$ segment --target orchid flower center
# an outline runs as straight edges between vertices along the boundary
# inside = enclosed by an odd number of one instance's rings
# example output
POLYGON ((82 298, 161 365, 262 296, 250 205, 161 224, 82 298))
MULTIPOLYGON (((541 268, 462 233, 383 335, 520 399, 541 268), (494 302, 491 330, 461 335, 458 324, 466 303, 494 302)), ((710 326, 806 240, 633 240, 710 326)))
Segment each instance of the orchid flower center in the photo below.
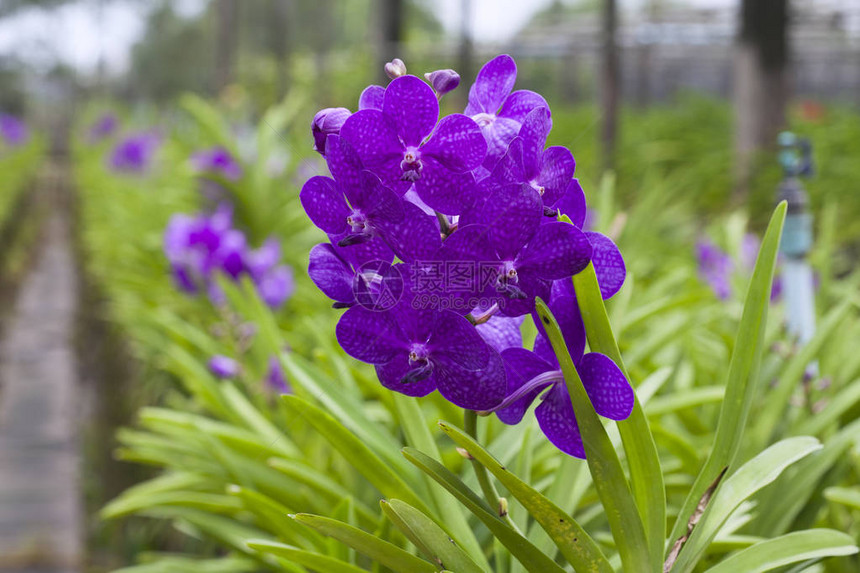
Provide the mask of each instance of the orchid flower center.
POLYGON ((527 294, 517 286, 518 282, 518 273, 512 261, 506 261, 501 268, 497 279, 496 286, 497 291, 504 294, 513 299, 523 299, 527 298, 527 294))
POLYGON ((529 185, 541 196, 543 196, 545 192, 545 187, 541 185, 538 184, 535 180, 531 180, 530 182, 529 180, 529 185))
POLYGON ((497 118, 496 115, 482 112, 471 117, 482 129, 491 125, 495 122, 497 118))
POLYGON ((425 345, 416 343, 411 346, 409 353, 409 362, 410 370, 405 373, 400 382, 406 384, 422 381, 426 379, 432 374, 433 368, 433 364, 429 359, 429 352, 425 345))
POLYGON ((409 361, 410 365, 423 364, 427 362, 429 357, 429 353, 425 345, 416 343, 411 346, 409 354, 409 361))
POLYGON ((367 227, 367 218, 360 210, 356 209, 347 217, 347 222, 353 233, 361 233, 365 231, 367 227))
POLYGON ((418 180, 423 169, 423 165, 420 159, 420 151, 414 147, 408 147, 404 153, 400 166, 402 171, 401 180, 412 182, 418 180))

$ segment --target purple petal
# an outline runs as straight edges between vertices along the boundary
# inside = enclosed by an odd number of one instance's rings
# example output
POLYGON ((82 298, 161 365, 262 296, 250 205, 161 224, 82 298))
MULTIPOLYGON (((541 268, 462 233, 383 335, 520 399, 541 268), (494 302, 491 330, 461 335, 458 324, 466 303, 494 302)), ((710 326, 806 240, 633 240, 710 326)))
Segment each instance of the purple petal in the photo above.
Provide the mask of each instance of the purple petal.
POLYGON ((590 400, 598 414, 613 420, 624 420, 631 414, 635 401, 635 395, 626 378, 616 364, 608 357, 602 354, 592 352, 584 355, 577 369, 590 400))
POLYGON ((381 238, 377 237, 365 242, 343 247, 338 246, 338 242, 349 234, 348 231, 338 235, 328 235, 337 254, 347 263, 355 268, 359 268, 362 264, 373 261, 381 261, 390 262, 394 260, 394 254, 388 246, 381 238))
POLYGON ((541 157, 551 125, 548 108, 536 108, 526 116, 519 131, 518 136, 522 141, 523 149, 523 168, 525 177, 529 180, 534 179, 538 176, 541 165, 541 157))
POLYGON ((487 62, 478 73, 473 89, 470 93, 470 102, 479 105, 485 112, 494 114, 498 111, 506 97, 510 94, 516 80, 516 64, 510 56, 503 54, 487 62))
POLYGON ((510 95, 505 101, 501 109, 498 113, 499 117, 522 123, 527 115, 536 108, 543 107, 549 111, 549 105, 543 97, 533 91, 525 90, 518 90, 510 94, 510 95))
POLYGON ((476 326, 476 330, 487 343, 499 353, 509 348, 521 348, 523 344, 521 330, 522 318, 513 318, 498 316, 494 316, 486 322, 476 326))
POLYGON ((545 206, 553 205, 567 191, 572 179, 575 169, 575 161, 571 153, 567 148, 559 146, 553 146, 543 151, 540 160, 540 173, 536 181, 544 190, 542 197, 545 206))
POLYGON ((415 76, 405 75, 392 81, 385 90, 382 113, 393 122, 397 134, 406 146, 418 146, 422 141, 433 129, 436 124, 439 113, 439 105, 432 88, 422 80, 415 76))
POLYGON ((518 258, 517 268, 534 270, 540 277, 550 280, 555 280, 570 277, 584 269, 589 263, 592 252, 591 244, 585 234, 576 227, 571 224, 560 222, 541 225, 537 232, 518 258))
POLYGON ((623 284, 626 276, 626 267, 622 256, 618 248, 610 238, 597 232, 586 232, 585 234, 592 246, 593 250, 591 259, 594 266, 603 299, 608 299, 618 292, 623 284))
POLYGON ((498 353, 490 350, 486 367, 476 371, 467 370, 450 360, 439 360, 434 363, 434 377, 440 393, 447 400, 460 407, 479 411, 492 409, 501 403, 505 396, 506 386, 505 370, 501 359, 498 353))
POLYGON ((404 149, 397 134, 395 125, 384 116, 380 110, 368 109, 354 113, 344 124, 340 132, 340 137, 348 141, 355 150, 365 167, 371 170, 395 191, 402 195, 409 187, 409 182, 401 181, 402 172, 400 165, 404 149))
POLYGON ((208 363, 208 367, 211 373, 218 378, 225 379, 232 378, 238 375, 240 370, 240 364, 235 360, 223 355, 213 355, 208 363))
POLYGON ((552 207, 559 210, 561 214, 568 216, 573 224, 583 230, 586 217, 587 210, 585 194, 578 180, 574 178, 567 186, 566 190, 562 196, 552 207))
POLYGON ((545 300, 549 297, 552 283, 551 281, 540 278, 535 273, 528 269, 519 272, 517 286, 528 296, 525 298, 510 298, 506 296, 499 303, 502 314, 509 317, 517 317, 528 314, 534 311, 535 307, 535 297, 539 297, 545 300))
POLYGON ((387 312, 375 312, 359 306, 354 306, 345 312, 336 326, 336 334, 338 342, 347 354, 361 361, 373 364, 383 364, 392 360, 397 354, 406 352, 407 343, 403 339, 403 335, 395 320, 394 314, 387 312))
POLYGON ((403 213, 399 218, 390 218, 375 224, 383 238, 399 258, 405 262, 411 262, 415 260, 428 260, 436 253, 441 246, 441 240, 438 222, 436 218, 425 214, 419 207, 403 200, 400 205, 403 213))
POLYGON ((521 123, 507 118, 497 117, 492 122, 481 126, 481 129, 488 146, 486 158, 483 164, 487 169, 492 169, 498 159, 504 155, 510 142, 516 137, 521 127, 521 123))
POLYGON ((327 177, 315 176, 307 181, 300 192, 301 203, 312 222, 325 232, 333 234, 342 233, 347 227, 346 219, 350 212, 342 192, 333 180, 327 177))
POLYGON ((391 361, 376 366, 377 375, 381 383, 384 387, 408 396, 417 397, 422 397, 428 395, 436 389, 436 384, 435 380, 436 376, 432 375, 428 378, 419 381, 403 383, 404 376, 413 368, 409 363, 408 354, 404 352, 396 355, 391 361))
POLYGON ((486 154, 487 145, 481 130, 473 120, 463 114, 452 114, 442 119, 425 145, 421 147, 422 157, 431 156, 435 158, 447 168, 452 171, 457 172, 471 171, 482 163, 486 154))
POLYGON ((377 85, 370 85, 361 92, 358 104, 358 110, 371 109, 382 110, 383 100, 385 89, 384 87, 377 85))
POLYGON ((353 206, 359 209, 375 224, 379 221, 402 221, 404 217, 403 203, 399 196, 382 184, 378 177, 368 170, 361 172, 361 183, 359 187, 354 189, 350 197, 353 206))
POLYGON ((464 317, 448 309, 434 314, 433 334, 427 345, 433 359, 442 358, 470 371, 474 371, 486 367, 490 350, 473 325, 464 317))
POLYGON ((340 258, 331 244, 323 243, 313 247, 310 252, 308 272, 310 278, 321 291, 332 300, 343 303, 354 303, 354 295, 352 287, 354 273, 347 263, 340 258))
POLYGON ((329 135, 325 144, 327 165, 334 179, 341 187, 351 202, 350 191, 361 186, 362 181, 361 174, 364 169, 360 158, 351 144, 345 139, 336 135, 329 135))
MULTIPOLYGON (((582 358, 586 342, 586 331, 575 296, 558 296, 559 286, 568 282, 571 286, 570 291, 572 292, 572 281, 565 279, 560 281, 555 281, 553 285, 549 305, 562 333, 567 349, 574 363, 578 364, 582 358)), ((555 354, 546 336, 545 330, 540 320, 535 320, 539 334, 536 338, 534 349, 535 353, 554 364, 558 364, 555 354)))
MULTIPOLYGON (((521 348, 506 349, 501 354, 505 367, 507 382, 506 396, 511 395, 537 376, 555 369, 555 367, 532 352, 521 348)), ((551 382, 546 385, 540 385, 524 396, 510 405, 497 411, 497 415, 503 423, 511 425, 519 423, 534 400, 551 382)))
POLYGON ((523 246, 535 233, 543 217, 540 197, 534 189, 524 185, 508 185, 496 191, 493 196, 489 197, 482 210, 482 223, 490 227, 490 240, 502 260, 513 260, 521 250, 523 246))
POLYGON ((295 284, 291 268, 283 265, 271 269, 258 281, 257 288, 260 296, 269 307, 275 309, 281 306, 292 294, 295 288, 295 284))
POLYGON ((535 410, 535 415, 541 429, 551 443, 565 453, 578 458, 585 459, 585 451, 576 420, 572 404, 565 385, 561 384, 555 384, 543 401, 535 410))
POLYGON ((449 215, 456 215, 473 202, 477 191, 477 186, 471 173, 456 173, 451 171, 438 161, 430 156, 422 159, 424 167, 421 176, 415 183, 415 191, 428 206, 442 213, 449 215))

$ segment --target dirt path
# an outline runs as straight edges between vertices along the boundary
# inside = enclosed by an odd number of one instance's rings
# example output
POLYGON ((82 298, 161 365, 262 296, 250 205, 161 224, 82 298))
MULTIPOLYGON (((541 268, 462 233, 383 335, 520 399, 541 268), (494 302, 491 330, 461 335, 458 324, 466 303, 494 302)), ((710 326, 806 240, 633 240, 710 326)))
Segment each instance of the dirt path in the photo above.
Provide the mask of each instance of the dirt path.
POLYGON ((49 164, 40 176, 39 185, 53 206, 47 220, 37 261, 23 281, 6 323, 0 348, 0 573, 73 573, 78 571, 83 554, 82 514, 79 483, 79 448, 76 428, 80 407, 76 378, 74 348, 72 343, 77 286, 67 212, 59 199, 62 185, 61 170, 49 164))

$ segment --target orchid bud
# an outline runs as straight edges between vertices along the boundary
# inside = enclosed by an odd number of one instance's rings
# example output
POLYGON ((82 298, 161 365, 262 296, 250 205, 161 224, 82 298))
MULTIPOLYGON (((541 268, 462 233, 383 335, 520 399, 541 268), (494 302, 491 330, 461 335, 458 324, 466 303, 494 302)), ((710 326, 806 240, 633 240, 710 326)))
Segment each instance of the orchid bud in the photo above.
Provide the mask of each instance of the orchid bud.
POLYGON ((394 58, 391 62, 385 63, 384 70, 387 76, 392 80, 407 74, 407 70, 405 65, 403 61, 398 58, 394 58))
POLYGON ((460 77, 453 69, 443 69, 424 74, 425 79, 429 82, 440 98, 447 93, 457 88, 460 82, 460 77))
POLYGON ((351 113, 347 108, 326 108, 317 112, 312 123, 312 132, 314 139, 314 150, 325 156, 325 146, 327 136, 331 134, 339 134, 341 128, 344 123, 351 113))
POLYGON ((240 368, 239 363, 233 359, 223 355, 215 355, 209 360, 208 367, 210 372, 218 378, 225 379, 232 378, 238 375, 240 368))

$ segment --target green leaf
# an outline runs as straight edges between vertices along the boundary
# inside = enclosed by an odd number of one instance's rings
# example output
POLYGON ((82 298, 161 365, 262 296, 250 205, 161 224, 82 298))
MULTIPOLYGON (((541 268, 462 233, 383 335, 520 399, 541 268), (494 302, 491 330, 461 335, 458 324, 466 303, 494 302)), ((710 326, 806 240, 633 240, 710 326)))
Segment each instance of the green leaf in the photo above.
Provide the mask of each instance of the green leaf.
POLYGON ((486 573, 486 571, 477 565, 447 534, 440 526, 423 513, 406 503, 395 499, 388 501, 383 500, 380 502, 382 510, 403 533, 411 541, 433 562, 443 569, 447 568, 462 573, 486 573))
MULTIPOLYGON (((433 498, 435 508, 446 530, 483 569, 489 570, 490 566, 473 532, 459 506, 451 503, 443 489, 426 475, 422 473, 422 478, 428 481, 428 490, 433 498)), ((407 443, 413 447, 426 453, 436 459, 441 457, 438 448, 416 399, 394 392, 393 398, 399 421, 404 431, 407 443)))
POLYGON ((291 395, 283 395, 281 400, 294 412, 302 416, 321 435, 359 472, 386 497, 402 499, 426 512, 426 505, 398 474, 381 460, 368 446, 326 412, 311 403, 291 395))
POLYGON ((787 204, 783 201, 777 207, 771 219, 763 240, 746 297, 741 320, 739 324, 730 362, 725 395, 719 417, 717 430, 712 450, 689 492, 678 514, 669 539, 672 544, 683 535, 689 521, 706 490, 725 469, 733 464, 739 448, 756 387, 756 383, 763 350, 767 313, 770 302, 770 295, 777 255, 787 204))
MULTIPOLYGON (((658 572, 661 566, 666 526, 666 496, 662 470, 654 439, 638 395, 630 416, 617 424, 628 463, 632 491, 648 543, 652 569, 658 572)), ((573 277, 578 303, 583 319, 590 349, 610 357, 620 368, 632 385, 633 381, 627 371, 610 324, 593 265, 589 264, 585 270, 573 277)))
POLYGON ((824 490, 824 496, 827 500, 845 505, 854 509, 860 510, 860 488, 835 487, 831 487, 824 490))
POLYGON ((391 543, 350 525, 325 517, 307 514, 298 514, 293 518, 299 522, 339 541, 385 566, 397 571, 421 573, 434 573, 438 570, 432 564, 409 553, 391 543))
POLYGON ((725 388, 721 386, 703 386, 701 387, 693 388, 682 393, 675 393, 664 396, 655 397, 648 404, 646 408, 646 414, 649 416, 659 416, 699 406, 710 403, 719 402, 724 398, 725 388))
POLYGON ((567 513, 504 467, 496 459, 469 436, 457 428, 444 423, 439 423, 442 428, 456 444, 463 448, 475 459, 494 475, 536 520, 552 539, 562 554, 575 569, 580 572, 591 571, 605 573, 612 573, 612 568, 600 549, 584 529, 567 513))
POLYGON ((262 553, 273 555, 312 569, 318 571, 324 571, 328 573, 366 573, 365 570, 329 556, 307 551, 278 542, 254 539, 246 542, 249 548, 262 553))
POLYGON ((672 573, 684 573, 692 570, 723 525, 742 502, 767 485, 771 483, 790 465, 822 447, 819 441, 815 438, 803 436, 785 439, 771 446, 743 465, 718 488, 707 507, 700 521, 694 528, 678 557, 672 569, 672 573))
MULTIPOLYGON (((651 555, 642 520, 618 457, 605 428, 593 407, 583 384, 576 370, 557 322, 544 302, 539 297, 536 301, 537 314, 543 325, 563 373, 585 449, 587 462, 593 478, 594 485, 604 509, 625 571, 630 573, 656 570, 651 555)), ((648 437, 653 442, 649 430, 648 437)))
POLYGON ((834 556, 843 556, 857 553, 858 549, 851 537, 842 532, 830 529, 813 529, 794 532, 772 539, 760 542, 730 556, 715 566, 708 569, 705 573, 760 573, 801 561, 834 556))
POLYGON ((309 549, 326 550, 325 541, 315 532, 299 525, 289 517, 290 511, 286 506, 258 492, 236 485, 230 485, 226 491, 240 499, 247 510, 256 515, 261 522, 266 525, 266 529, 281 538, 296 544, 303 549, 309 549))
POLYGON ((491 532, 530 573, 560 573, 564 571, 554 561, 508 525, 499 517, 498 508, 490 508, 488 504, 441 463, 414 449, 407 448, 402 452, 406 459, 430 476, 447 490, 482 522, 491 532))

